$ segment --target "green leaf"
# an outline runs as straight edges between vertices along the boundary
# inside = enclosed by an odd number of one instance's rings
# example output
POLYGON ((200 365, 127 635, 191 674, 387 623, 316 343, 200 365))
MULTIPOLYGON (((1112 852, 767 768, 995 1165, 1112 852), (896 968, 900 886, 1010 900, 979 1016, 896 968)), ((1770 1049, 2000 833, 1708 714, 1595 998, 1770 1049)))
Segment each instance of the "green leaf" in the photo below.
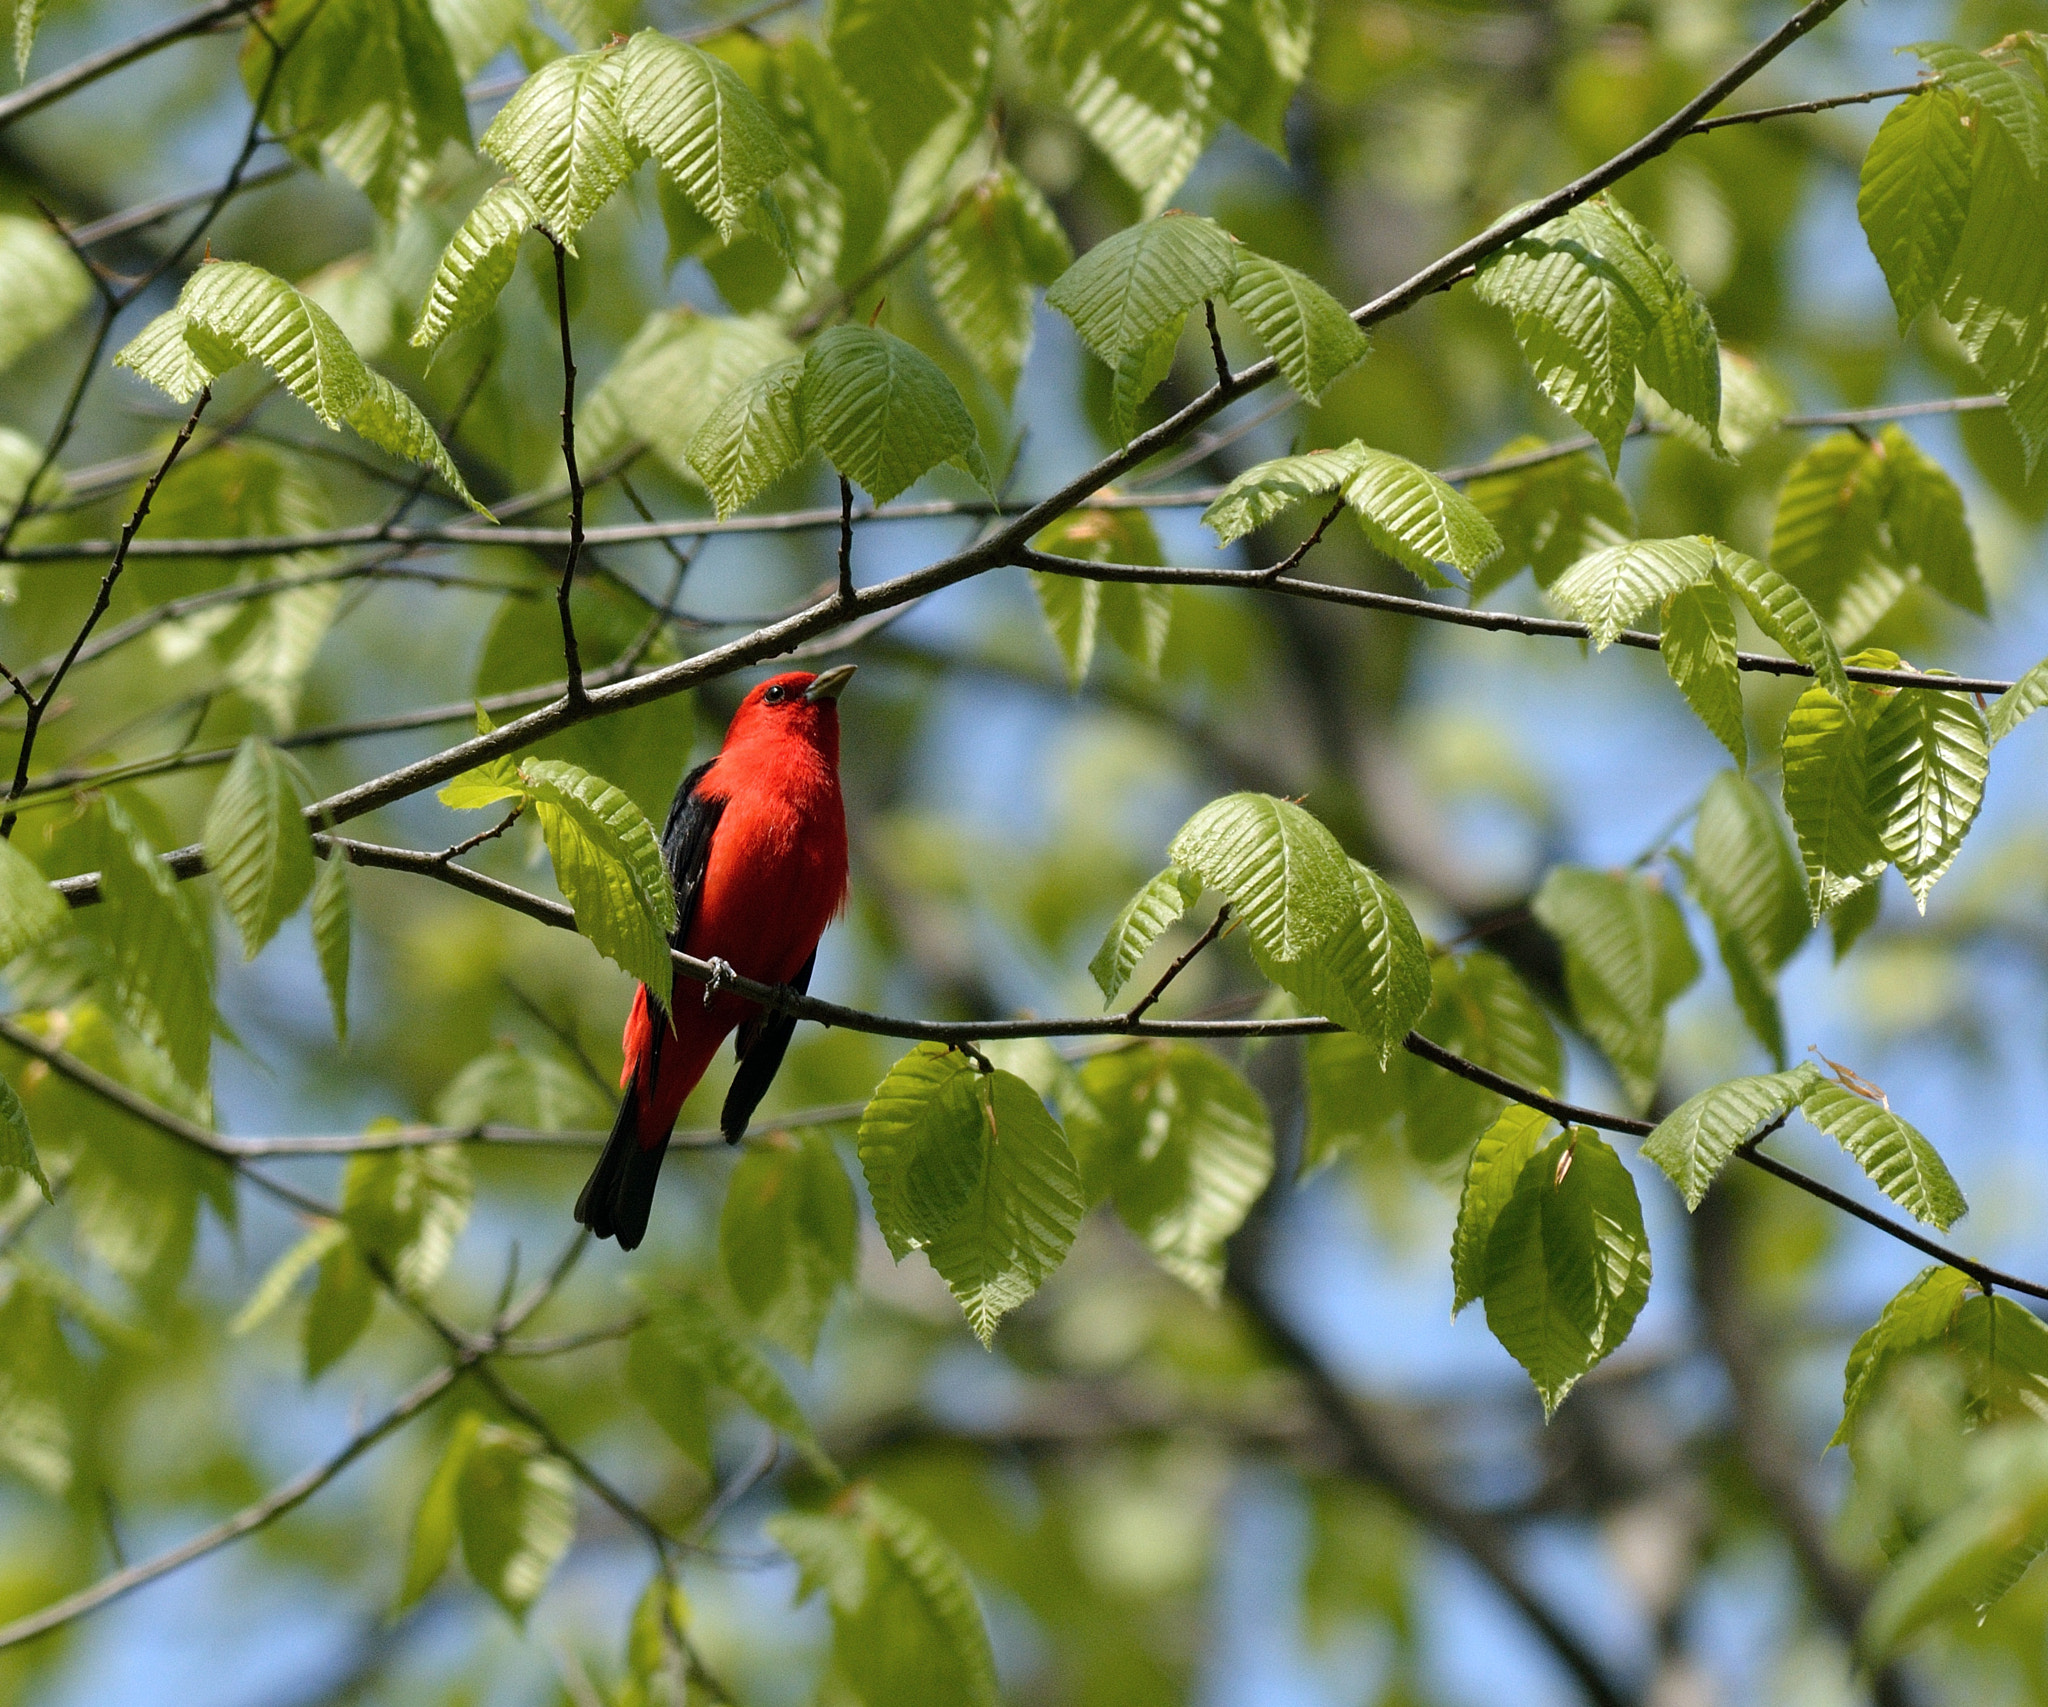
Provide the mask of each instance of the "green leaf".
POLYGON ((1734 1152, 1764 1124, 1787 1114, 1820 1079, 1815 1069, 1804 1065, 1789 1071, 1725 1081, 1693 1096, 1662 1120, 1643 1145, 1642 1154, 1663 1170, 1685 1199, 1688 1210, 1695 1210, 1734 1152))
POLYGON ((1089 1058, 1077 1075, 1086 1112, 1073 1126, 1082 1181, 1091 1200, 1113 1195, 1119 1214, 1167 1270, 1213 1302, 1221 1293, 1225 1242, 1236 1231, 1272 1176, 1273 1138, 1264 1103, 1252 1086, 1222 1061, 1195 1045, 1143 1043, 1089 1058))
POLYGON ((982 1169, 982 1125, 970 1059, 940 1044, 919 1045, 899 1060, 877 1088, 862 1118, 856 1144, 878 1225, 896 1261, 931 1241, 964 1206, 982 1169))
POLYGON ((498 1124, 548 1132, 603 1130, 615 1113, 609 1101, 584 1073, 546 1054, 516 1048, 506 1041, 470 1060, 442 1090, 432 1106, 436 1120, 445 1126, 468 1127, 498 1124))
POLYGON ((2008 736, 2021 722, 2048 703, 2048 659, 2044 659, 2026 672, 1992 703, 1988 717, 1988 733, 1994 743, 2008 736))
POLYGON ((26 1174, 38 1187, 46 1203, 54 1203, 49 1182, 41 1167, 33 1141, 26 1112, 13 1088, 4 1078, 0 1078, 0 1171, 10 1171, 26 1174))
POLYGON ((1005 1071, 984 1076, 942 1046, 926 1044, 907 1054, 885 1078, 863 1117, 857 1145, 881 1229, 897 1259, 921 1247, 960 1302, 978 1336, 988 1343, 1001 1316, 1026 1301, 1066 1255, 1086 1206, 1067 1139, 1030 1086, 1005 1071))
POLYGON ((169 872, 127 814, 113 799, 105 800, 95 848, 101 879, 102 906, 91 910, 82 924, 107 950, 115 998, 127 1020, 167 1057, 181 1081, 196 1090, 205 1089, 214 1017, 212 994, 212 944, 201 905, 169 872))
POLYGON ((1049 634, 1060 655, 1070 690, 1079 693, 1094 659, 1103 584, 1077 576, 1035 572, 1029 577, 1049 634))
POLYGON ((669 939, 677 924, 674 892, 653 828, 640 808, 618 788, 566 761, 527 759, 518 767, 521 782, 535 806, 558 885, 574 911, 578 928, 602 954, 640 981, 664 1006, 669 1001, 673 968, 669 939))
POLYGON ((834 1633, 827 1685, 860 1702, 928 1702, 949 1707, 996 1707, 999 1699, 992 1653, 965 1569, 954 1551, 923 1518, 872 1484, 862 1483, 835 1507, 844 1517, 786 1511, 768 1520, 767 1531, 801 1566, 798 1599, 823 1589, 830 1605, 834 1633))
POLYGON ((434 17, 448 43, 460 79, 472 79, 506 47, 515 45, 532 52, 532 36, 538 33, 530 22, 527 0, 432 0, 434 17))
POLYGON ((1726 457, 1719 436, 1721 409, 1721 375, 1717 337, 1707 306, 1661 243, 1622 206, 1602 196, 1579 209, 1596 251, 1615 267, 1643 307, 1644 342, 1635 362, 1642 380, 1676 411, 1698 425, 1712 454, 1726 457))
POLYGON ((446 143, 469 147, 470 133, 460 77, 448 43, 426 0, 281 0, 268 15, 266 29, 248 32, 240 66, 251 101, 269 91, 262 115, 269 129, 309 165, 327 163, 362 190, 380 214, 391 219, 414 199, 446 143))
POLYGON ((1833 1081, 1822 1081, 1801 1097, 1801 1111, 1816 1128, 1837 1140, 1882 1192, 1918 1219, 1945 1230, 1967 1211, 1967 1203, 1935 1149, 1915 1128, 1880 1104, 1860 1096, 1833 1081))
POLYGON ((656 159, 728 242, 761 192, 791 163, 773 118, 737 73, 721 59, 653 30, 641 30, 618 55, 622 68, 617 110, 632 141, 656 159))
POLYGON ((0 967, 56 935, 68 920, 71 910, 60 894, 51 888, 40 870, 11 842, 0 842, 0 967))
POLYGON ((838 1289, 853 1284, 857 1265, 858 1211, 851 1185, 827 1134, 813 1129, 785 1142, 748 1149, 732 1172, 719 1218, 718 1239, 722 1270, 736 1300, 766 1336, 808 1362, 814 1354, 818 1335, 838 1289))
POLYGON ((721 521, 737 512, 801 460, 807 449, 797 405, 805 366, 800 358, 789 358, 764 369, 735 388, 689 440, 687 460, 712 495, 721 521))
MULTIPOLYGON (((1637 526, 1626 495, 1593 458, 1583 455, 1553 458, 1535 466, 1475 480, 1466 485, 1467 495, 1503 538, 1504 551, 1471 580, 1474 602, 1488 596, 1525 566, 1533 567, 1538 585, 1547 588, 1571 565, 1596 551, 1633 540, 1637 526)), ((1541 447, 1545 441, 1527 435, 1501 447, 1503 458, 1541 447)))
POLYGON ((1252 941, 1271 961, 1285 965, 1298 962, 1356 921, 1358 901, 1350 863, 1333 836, 1304 808, 1268 795, 1247 792, 1228 795, 1202 808, 1180 829, 1169 850, 1172 863, 1230 898, 1252 941))
MULTIPOLYGON (((1348 1034, 1310 1038, 1306 1044, 1309 1114, 1303 1169, 1312 1169, 1341 1152, 1404 1140, 1409 1154, 1429 1169, 1459 1160, 1497 1118, 1505 1103, 1500 1095, 1404 1052, 1383 1065, 1378 1041, 1348 1034)), ((1458 958, 1442 954, 1431 963, 1432 1000, 1414 1029, 1451 1052, 1524 1085, 1555 1092, 1564 1086, 1564 1062, 1559 1040, 1540 1005, 1505 962, 1482 950, 1458 958)))
POLYGON ((1690 888, 1713 927, 1743 1017, 1781 1068, 1785 1050, 1775 990, 1775 974, 1804 941, 1811 926, 1804 873, 1772 805, 1755 784, 1731 772, 1723 772, 1708 786, 1695 821, 1692 856, 1685 868, 1690 888))
POLYGON ((1173 587, 1121 582, 1099 583, 1099 627, 1144 674, 1157 679, 1165 654, 1175 607, 1173 587))
POLYGON ((1746 766, 1747 750, 1735 618, 1726 594, 1711 584, 1695 583, 1668 596, 1664 604, 1660 651, 1668 673, 1707 728, 1726 746, 1738 766, 1746 766))
MULTIPOLYGON (((10 367, 29 350, 65 327, 93 294, 92 281, 62 239, 39 220, 9 213, 0 217, 0 304, 0 372, 10 367)), ((22 11, 18 9, 16 42, 20 52, 22 11)))
POLYGON ((342 1207, 344 1220, 361 1249, 408 1295, 423 1295, 445 1271, 457 1239, 469 1219, 474 1189, 467 1155, 456 1145, 433 1145, 355 1153, 344 1175, 342 1207))
POLYGON ((67 1344, 63 1323, 49 1289, 18 1272, 0 1306, 0 1459, 48 1499, 59 1500, 72 1490, 86 1440, 87 1418, 80 1415, 79 1395, 87 1391, 88 1374, 67 1344))
POLYGON ((628 134, 620 105, 626 55, 607 50, 562 56, 543 65, 522 83, 479 140, 479 149, 503 166, 526 192, 547 231, 567 245, 636 168, 643 155, 628 134))
POLYGON ((993 1655, 967 1572, 957 1553, 924 1518, 871 1483, 858 1489, 855 1510, 873 1540, 866 1611, 870 1619, 862 1649, 875 1662, 887 1650, 895 1663, 877 1666, 883 1676, 914 1684, 908 1693, 893 1687, 863 1690, 863 1700, 957 1702, 964 1707, 994 1707, 999 1699, 993 1655), (917 1659, 906 1678, 897 1671, 908 1647, 914 1654, 928 1645, 937 1652, 917 1659))
POLYGON ((1254 956, 1263 972, 1310 1011, 1324 1015, 1377 1043, 1384 1067, 1428 1005, 1431 993, 1430 963, 1426 948, 1400 896, 1379 876, 1354 860, 1351 865, 1358 906, 1356 917, 1318 946, 1293 962, 1274 962, 1254 943, 1254 956))
POLYGON ((302 1342, 307 1382, 313 1381, 349 1352, 367 1330, 374 1314, 380 1287, 352 1239, 337 1241, 320 1260, 315 1285, 302 1327, 302 1342))
POLYGON ((1248 250, 1240 250, 1228 300, 1274 358, 1287 381, 1306 402, 1316 403, 1330 384, 1364 358, 1371 342, 1335 298, 1303 273, 1248 250))
POLYGON ((1495 1224, 1515 1191, 1523 1171, 1554 1121, 1542 1112, 1511 1102, 1475 1145, 1465 1173, 1452 1245, 1453 1317, 1484 1294, 1487 1272, 1487 1251, 1495 1224))
POLYGON ((630 1390, 684 1455, 708 1475, 714 1466, 711 1426, 711 1376, 701 1361, 682 1354, 669 1336, 643 1328, 630 1336, 625 1373, 630 1390))
POLYGON ((312 886, 316 861, 292 770, 278 749, 254 737, 244 737, 209 809, 204 832, 205 861, 216 877, 222 900, 241 935, 246 959, 253 959, 306 897, 312 886))
POLYGON ((795 357, 795 348, 780 328, 765 318, 703 314, 682 306, 654 311, 629 341, 590 398, 579 420, 579 441, 593 458, 616 456, 636 439, 646 442, 673 472, 711 482, 708 469, 699 465, 699 437, 735 398, 777 374, 773 422, 761 415, 771 402, 757 395, 745 415, 702 441, 715 455, 737 458, 742 466, 725 476, 731 481, 744 471, 759 483, 729 509, 735 509, 802 456, 804 445, 794 423, 790 381, 778 366, 795 357), (768 454, 779 441, 752 442, 753 435, 767 433, 772 423, 793 446, 778 460, 768 454), (736 433, 747 443, 731 446, 725 436, 736 433))
POLYGON ((950 461, 988 490, 994 489, 972 420, 955 387, 934 362, 905 341, 879 329, 841 325, 826 332, 807 350, 797 402, 805 440, 819 447, 842 474, 859 483, 876 503, 886 503, 938 464, 950 461))
POLYGON ((992 0, 839 0, 828 17, 828 43, 831 60, 897 183, 890 237, 908 222, 914 225, 934 206, 947 168, 972 139, 987 103, 999 6, 992 0))
POLYGON ((1579 1021, 1609 1059, 1631 1104, 1646 1108, 1655 1090, 1664 1041, 1664 1009, 1699 977, 1700 966, 1678 907, 1659 885, 1647 877, 1629 877, 1558 866, 1548 874, 1530 906, 1535 919, 1564 947, 1566 986, 1579 1021))
POLYGON ((1480 300, 1513 314, 1515 335, 1539 388, 1599 442, 1611 469, 1618 467, 1621 446, 1635 409, 1635 369, 1646 335, 1644 320, 1658 308, 1638 298, 1625 275, 1599 253, 1595 240, 1607 229, 1575 211, 1518 238, 1481 263, 1472 285, 1480 300))
MULTIPOLYGON (((793 1443, 820 1473, 836 1480, 837 1471, 822 1451, 805 1416, 772 1364, 756 1349, 725 1304, 703 1288, 689 1288, 660 1303, 634 1339, 642 1360, 638 1384, 642 1397, 650 1401, 659 1417, 668 1398, 680 1397, 686 1411, 698 1402, 690 1395, 710 1385, 731 1392, 793 1443), (640 1340, 653 1340, 653 1346, 640 1347, 640 1340)), ((691 1441, 697 1426, 693 1418, 687 1430, 674 1430, 679 1443, 708 1470, 708 1434, 691 1441)))
POLYGON ((274 1262, 228 1327, 231 1336, 239 1337, 250 1332, 280 1309, 300 1280, 349 1238, 347 1227, 338 1221, 321 1221, 274 1262))
POLYGON ((1989 768, 1990 737, 1985 718, 1970 695, 1915 689, 1895 691, 1879 712, 1867 735, 1869 812, 1878 836, 1924 913, 1928 892, 1954 859, 1982 803, 1989 768))
POLYGON ((1650 1253, 1633 1179, 1615 1151, 1589 1129, 1580 1126, 1554 1140, 1526 1162, 1487 1239, 1484 1299, 1488 1327, 1528 1372, 1550 1416, 1579 1378, 1624 1342, 1650 1290, 1650 1253))
POLYGON ((1316 450, 1255 465, 1231 481, 1204 511, 1201 520, 1228 546, 1309 498, 1340 494, 1364 465, 1364 446, 1357 440, 1343 446, 1316 450))
POLYGON ((1344 497, 1374 545, 1430 585, 1453 585, 1436 566, 1444 561, 1469 574, 1502 551, 1500 539, 1482 513, 1464 495, 1432 473, 1392 453, 1357 444, 1349 447, 1357 462, 1344 487, 1344 497))
POLYGON ((1958 1270, 1937 1264, 1924 1269, 1886 1304, 1877 1322, 1856 1339, 1845 1365, 1843 1418, 1828 1446, 1852 1444, 1866 1406, 1877 1394, 1890 1370, 1903 1358, 1951 1343, 1959 1310, 1976 1286, 1958 1270))
POLYGON ((413 1520, 404 1579, 393 1611, 403 1611, 419 1602, 433 1588, 447 1568, 457 1538, 457 1491, 463 1470, 483 1423, 481 1416, 473 1411, 464 1413, 451 1431, 442 1457, 427 1484, 413 1520))
POLYGON ((449 241, 436 268, 410 341, 414 346, 429 349, 488 315, 515 271, 520 241, 539 216, 532 200, 518 184, 508 179, 492 187, 477 201, 449 241))
POLYGON ((313 941, 334 1020, 337 1041, 347 1043, 347 998, 352 936, 352 910, 346 858, 339 849, 333 849, 323 863, 312 888, 310 915, 313 941))
POLYGON ((36 32, 50 0, 14 0, 13 32, 14 52, 18 79, 25 82, 36 32))
POLYGON ((1829 690, 1817 685, 1805 690, 1790 713, 1782 743, 1784 805, 1793 825, 1808 878, 1809 908, 1815 922, 1880 873, 1886 858, 1867 806, 1865 735, 1850 711, 1829 690))
POLYGON ((1960 488, 1941 466, 1926 455, 1895 422, 1881 428, 1877 440, 1891 468, 1885 519, 1894 560, 1900 568, 1916 568, 1923 583, 1952 603, 1983 617, 1989 612, 1960 488))
POLYGON ((840 224, 834 277, 843 286, 854 284, 872 258, 889 216, 890 173, 868 124, 832 61, 808 39, 797 34, 786 41, 784 65, 814 145, 814 163, 839 196, 840 224))
POLYGON ((479 1425, 456 1478, 455 1509, 465 1565, 471 1577, 493 1597, 516 1622, 520 1622, 573 1542, 575 1523, 575 1480, 569 1465, 545 1452, 540 1442, 526 1432, 485 1424, 479 1425))
POLYGON ((1703 535, 1683 538, 1635 541, 1597 552, 1568 568, 1547 590, 1554 601, 1591 629, 1596 649, 1603 650, 1648 609, 1709 578, 1715 563, 1715 543, 1703 535))
POLYGON ((1915 317, 1935 300, 1946 277, 1969 207, 1973 142, 1963 99, 1951 89, 1936 87, 1906 99, 1885 117, 1862 163, 1857 206, 1862 227, 1888 284, 1903 337, 1915 317))
POLYGON ((1483 300, 1513 313, 1516 336, 1542 390, 1599 441, 1613 468, 1635 406, 1635 374, 1700 429, 1710 449, 1720 455, 1720 364, 1713 324, 1702 300, 1654 235, 1602 195, 1525 235, 1481 263, 1474 287, 1483 300))
POLYGON ((410 398, 366 366, 327 311, 288 283, 248 263, 212 262, 200 267, 186 283, 175 309, 151 322, 114 360, 183 402, 242 360, 258 361, 331 429, 346 424, 374 444, 406 460, 433 467, 465 501, 478 509, 438 436, 410 398))
POLYGON ((926 269, 941 318, 1006 404, 1011 401, 1032 341, 1034 284, 1049 284, 1072 264, 1072 253, 1055 215, 1029 180, 1006 163, 968 188, 949 220, 933 234, 926 251, 926 269))
POLYGON ((1201 878, 1172 864, 1149 881, 1118 913, 1089 967, 1107 1005, 1115 999, 1150 946, 1198 900, 1202 892, 1201 878))
POLYGON ((201 266, 186 283, 177 305, 189 320, 231 344, 243 359, 259 362, 330 428, 337 427, 363 402, 369 383, 366 366, 328 313, 285 281, 248 263, 217 261, 201 266))
POLYGON ((933 1267, 947 1282, 983 1345, 990 1344, 999 1318, 1026 1302, 1064 1259, 1086 1210, 1079 1178, 1065 1135, 1032 1088, 1013 1075, 1000 1071, 978 1076, 973 1088, 985 1149, 983 1166, 961 1212, 925 1246, 933 1267))
POLYGON ((1770 546, 1770 564, 1808 598, 1821 613, 1834 618, 1849 591, 1870 572, 1879 550, 1892 473, 1891 461, 1876 445, 1852 432, 1824 437, 1793 464, 1780 491, 1770 546))
POLYGON ((128 367, 142 379, 181 403, 190 403, 204 386, 245 359, 232 342, 192 322, 181 308, 175 307, 154 317, 114 358, 115 365, 128 367))
POLYGON ((1930 41, 1912 44, 1907 48, 1939 75, 1944 88, 1958 93, 1987 117, 2014 144, 2030 171, 2038 173, 2048 162, 2048 96, 2027 64, 2013 65, 1991 57, 1996 48, 1980 53, 1948 43, 1930 41))
POLYGON ((2048 247, 2038 219, 2040 190, 2035 168, 2001 125, 1980 126, 1973 168, 1970 210, 1938 308, 1966 354, 1983 378, 2007 399, 2007 419, 2018 434, 2029 473, 2048 437, 2048 360, 2043 359, 2044 327, 2048 327, 2048 247))
MULTIPOLYGON (((2004 1438, 1976 1445, 1971 1456, 1972 1481, 1983 1490, 1940 1518, 1900 1556, 1872 1596, 1857 1638, 1860 1652, 1872 1662, 1883 1660, 1919 1631, 1943 1619, 1955 1619, 1965 1628, 1982 1625, 1987 1611, 2011 1589, 2048 1544, 2048 1457, 2038 1430, 2010 1430, 2004 1438)), ((1994 1301, 2018 1317, 2027 1313, 2001 1299, 1994 1301)))
POLYGON ((1062 274, 1047 292, 1046 303, 1066 315, 1089 348, 1112 369, 1169 333, 1177 334, 1187 314, 1206 299, 1226 298, 1234 280, 1240 251, 1232 238, 1211 220, 1192 215, 1171 214, 1130 226, 1091 249, 1062 274))
POLYGON ((1284 148, 1279 125, 1295 86, 1307 70, 1313 33, 1313 10, 1299 0, 1253 7, 1211 0, 1136 0, 1106 11, 1085 6, 1061 6, 1049 21, 1051 59, 1072 116, 1140 198, 1148 215, 1165 207, 1225 120, 1232 121, 1273 150, 1284 148))

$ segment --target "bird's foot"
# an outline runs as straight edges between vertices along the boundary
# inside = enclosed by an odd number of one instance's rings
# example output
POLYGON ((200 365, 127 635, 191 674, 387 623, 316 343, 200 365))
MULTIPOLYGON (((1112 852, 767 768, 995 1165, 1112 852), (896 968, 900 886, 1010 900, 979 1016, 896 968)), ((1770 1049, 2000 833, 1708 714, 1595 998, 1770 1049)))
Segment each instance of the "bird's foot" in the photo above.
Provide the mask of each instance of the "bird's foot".
POLYGON ((721 957, 713 956, 707 961, 712 973, 705 985, 702 998, 704 1006, 708 1008, 715 996, 738 976, 735 969, 721 957))

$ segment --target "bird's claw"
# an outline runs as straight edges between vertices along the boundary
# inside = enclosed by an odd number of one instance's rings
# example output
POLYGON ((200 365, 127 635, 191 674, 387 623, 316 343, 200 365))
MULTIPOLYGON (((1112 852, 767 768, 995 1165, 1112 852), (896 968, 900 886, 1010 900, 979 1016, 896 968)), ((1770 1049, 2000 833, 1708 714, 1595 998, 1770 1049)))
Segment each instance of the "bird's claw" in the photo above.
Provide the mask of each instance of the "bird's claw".
POLYGON ((721 957, 714 956, 709 958, 710 975, 705 984, 702 1000, 707 1009, 715 996, 729 983, 737 977, 735 969, 721 957))

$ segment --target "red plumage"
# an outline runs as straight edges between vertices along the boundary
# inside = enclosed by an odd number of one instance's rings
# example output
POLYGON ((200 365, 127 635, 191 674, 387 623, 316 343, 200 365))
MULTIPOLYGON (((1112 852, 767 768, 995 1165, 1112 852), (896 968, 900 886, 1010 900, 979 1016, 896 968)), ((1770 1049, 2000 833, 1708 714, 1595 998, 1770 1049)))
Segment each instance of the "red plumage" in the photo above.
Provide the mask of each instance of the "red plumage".
MULTIPOLYGON (((818 941, 846 898, 847 842, 838 774, 839 736, 836 696, 853 670, 846 665, 818 676, 800 672, 777 676, 755 688, 738 707, 718 757, 683 779, 661 840, 679 905, 675 944, 697 958, 725 960, 737 973, 764 983, 807 986, 818 941)), ((661 1160, 682 1104, 699 1082, 726 1036, 736 1031, 740 1066, 720 1124, 737 1141, 779 1065, 794 1022, 731 993, 706 997, 696 985, 678 981, 670 1015, 640 986, 625 1027, 622 1107, 606 1148, 577 1205, 577 1217, 599 1237, 616 1236, 627 1250, 641 1242, 661 1160)))

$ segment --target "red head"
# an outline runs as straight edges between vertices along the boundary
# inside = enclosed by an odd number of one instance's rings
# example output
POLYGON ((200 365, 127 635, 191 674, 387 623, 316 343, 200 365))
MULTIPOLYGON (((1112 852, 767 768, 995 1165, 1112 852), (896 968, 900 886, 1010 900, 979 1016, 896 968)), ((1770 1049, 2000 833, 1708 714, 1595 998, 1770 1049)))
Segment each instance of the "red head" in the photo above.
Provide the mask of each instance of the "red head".
POLYGON ((839 753, 838 697, 854 673, 855 665, 842 665, 821 673, 789 672, 760 683, 743 699, 728 729, 723 750, 729 754, 738 746, 798 744, 814 751, 835 768, 839 753))

